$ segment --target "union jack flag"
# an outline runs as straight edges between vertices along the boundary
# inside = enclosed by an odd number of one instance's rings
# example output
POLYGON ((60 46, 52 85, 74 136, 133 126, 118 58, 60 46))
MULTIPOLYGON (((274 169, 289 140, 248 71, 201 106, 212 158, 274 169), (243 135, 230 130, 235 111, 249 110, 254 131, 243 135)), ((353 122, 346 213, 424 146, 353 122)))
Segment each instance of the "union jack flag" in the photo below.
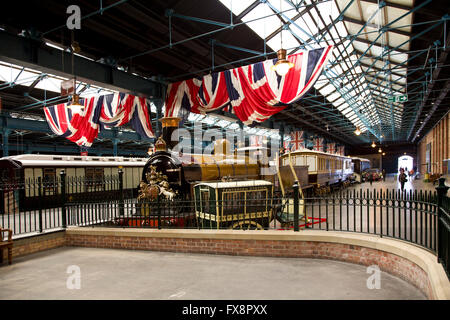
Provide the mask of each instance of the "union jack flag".
POLYGON ((316 151, 320 151, 323 152, 323 140, 325 139, 321 138, 315 138, 314 141, 313 149, 316 151))
POLYGON ((293 151, 298 150, 305 148, 305 146, 303 136, 304 132, 302 131, 296 131, 291 133, 291 143, 293 144, 292 149, 293 151))
POLYGON ((336 143, 330 143, 328 144, 327 145, 327 153, 334 154, 336 153, 335 144, 336 143))
POLYGON ((289 150, 290 150, 291 141, 287 140, 283 141, 283 146, 286 151, 289 150))
POLYGON ((187 112, 201 113, 213 111, 223 107, 232 108, 232 112, 246 125, 251 125, 255 122, 262 122, 283 109, 288 105, 302 98, 312 87, 319 77, 332 52, 332 46, 301 52, 290 56, 287 59, 295 65, 283 76, 279 76, 271 67, 276 63, 277 59, 268 60, 218 73, 207 75, 202 78, 196 78, 169 84, 167 92, 165 116, 172 117, 177 116, 183 118, 187 112))
POLYGON ((67 103, 44 108, 44 112, 48 123, 51 130, 56 134, 66 138, 80 146, 90 147, 102 128, 109 127, 121 126, 128 123, 142 136, 148 138, 153 138, 154 136, 150 120, 150 116, 148 108, 149 102, 147 99, 123 93, 117 93, 108 95, 80 99, 80 103, 84 105, 85 110, 81 113, 74 113, 67 107, 67 103))
POLYGON ((338 146, 337 149, 337 154, 344 156, 345 154, 345 146, 338 146))

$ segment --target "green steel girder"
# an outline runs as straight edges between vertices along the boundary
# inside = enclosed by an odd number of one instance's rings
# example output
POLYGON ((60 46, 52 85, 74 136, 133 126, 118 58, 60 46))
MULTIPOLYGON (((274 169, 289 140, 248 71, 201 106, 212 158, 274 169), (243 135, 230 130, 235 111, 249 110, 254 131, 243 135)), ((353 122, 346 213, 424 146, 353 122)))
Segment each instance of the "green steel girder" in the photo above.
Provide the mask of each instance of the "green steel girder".
MULTIPOLYGON (((11 131, 12 130, 29 130, 29 131, 53 134, 46 121, 42 120, 42 121, 22 119, 18 118, 13 118, 6 114, 0 114, 0 122, 4 129, 11 131)), ((146 141, 151 142, 156 139, 149 139, 143 138, 138 134, 134 132, 125 131, 117 130, 117 136, 115 135, 114 130, 104 130, 100 132, 98 137, 101 139, 108 139, 112 140, 117 137, 121 141, 140 141, 144 142, 146 141)))
MULTIPOLYGON (((0 30, 0 60, 31 68, 45 73, 52 74, 66 78, 71 78, 75 75, 72 73, 72 59, 71 55, 65 54, 63 55, 62 51, 49 47, 42 48, 42 43, 36 40, 10 34, 0 30)), ((118 91, 144 95, 155 98, 160 98, 163 85, 154 81, 128 73, 107 65, 85 59, 78 56, 74 56, 75 74, 78 80, 83 82, 118 91)))
MULTIPOLYGON (((266 3, 272 11, 282 16, 294 26, 300 30, 311 39, 317 42, 317 39, 316 39, 306 31, 304 30, 288 17, 273 6, 270 2, 266 2, 266 3)), ((350 100, 354 100, 354 98, 346 92, 341 92, 338 85, 331 79, 329 73, 333 73, 333 71, 327 72, 327 70, 323 70, 325 75, 335 87, 342 96, 353 109, 354 107, 350 100)), ((379 135, 373 129, 369 124, 365 118, 366 117, 358 117, 366 127, 374 136, 378 137, 379 135)), ((289 30, 297 39, 301 39, 301 38, 289 28, 289 30)), ((312 48, 308 42, 304 44, 310 48, 312 48)), ((297 41, 301 42, 300 40, 297 41)), ((356 109, 355 112, 356 114, 356 109)))

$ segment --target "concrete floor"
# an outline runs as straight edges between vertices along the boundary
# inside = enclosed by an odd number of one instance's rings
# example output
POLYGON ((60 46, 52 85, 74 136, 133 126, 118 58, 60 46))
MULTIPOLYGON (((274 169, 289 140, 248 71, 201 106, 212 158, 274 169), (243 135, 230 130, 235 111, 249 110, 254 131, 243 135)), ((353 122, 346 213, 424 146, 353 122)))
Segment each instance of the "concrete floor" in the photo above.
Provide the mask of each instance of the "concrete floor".
POLYGON ((381 272, 381 289, 368 289, 366 283, 370 274, 366 273, 366 267, 347 263, 327 260, 229 256, 171 253, 91 248, 59 248, 16 259, 11 266, 3 264, 0 268, 0 299, 167 299, 230 300, 254 299, 294 300, 301 299, 379 299, 422 300, 426 297, 417 289, 403 280, 381 272), (67 289, 66 283, 69 276, 66 269, 72 265, 79 266, 81 275, 81 289, 67 289))

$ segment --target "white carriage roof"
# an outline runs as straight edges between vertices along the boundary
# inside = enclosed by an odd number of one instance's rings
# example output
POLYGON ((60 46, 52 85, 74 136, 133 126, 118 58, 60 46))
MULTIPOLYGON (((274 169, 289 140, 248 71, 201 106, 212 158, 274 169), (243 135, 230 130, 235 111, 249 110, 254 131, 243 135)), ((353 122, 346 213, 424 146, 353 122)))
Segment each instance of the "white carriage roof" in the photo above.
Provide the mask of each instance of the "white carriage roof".
MULTIPOLYGON (((304 150, 292 151, 291 154, 313 153, 314 154, 320 155, 318 154, 334 157, 350 159, 350 157, 336 154, 332 154, 324 152, 312 150, 306 149, 302 149, 304 150)), ((288 153, 285 154, 281 156, 283 156, 288 157, 288 153)))
POLYGON ((148 159, 144 158, 111 157, 90 156, 64 155, 46 155, 26 154, 19 155, 0 158, 0 160, 7 160, 20 162, 24 166, 34 167, 39 166, 59 166, 57 167, 66 166, 68 167, 73 166, 98 166, 102 167, 109 166, 144 166, 148 159))
POLYGON ((272 183, 264 180, 248 180, 244 181, 240 181, 222 182, 218 182, 200 183, 195 186, 206 186, 217 189, 224 188, 248 187, 257 186, 265 186, 272 185, 272 183))
POLYGON ((352 160, 357 160, 370 162, 370 160, 365 158, 355 157, 351 157, 352 160))

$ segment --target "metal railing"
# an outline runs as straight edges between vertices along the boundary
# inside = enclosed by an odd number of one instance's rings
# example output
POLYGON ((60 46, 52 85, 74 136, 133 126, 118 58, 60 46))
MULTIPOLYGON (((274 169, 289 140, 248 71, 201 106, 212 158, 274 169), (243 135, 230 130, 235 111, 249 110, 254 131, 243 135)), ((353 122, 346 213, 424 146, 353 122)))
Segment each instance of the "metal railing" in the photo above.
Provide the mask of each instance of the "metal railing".
POLYGON ((355 190, 347 192, 336 192, 323 197, 250 199, 230 201, 211 201, 204 203, 182 200, 174 201, 158 200, 150 202, 139 202, 135 200, 94 203, 72 203, 67 205, 71 223, 75 225, 93 225, 126 227, 219 229, 269 229, 282 230, 289 229, 298 230, 306 228, 330 231, 340 231, 366 233, 403 240, 419 245, 432 251, 437 251, 437 193, 403 192, 395 190, 355 190))
POLYGON ((14 237, 64 229, 67 225, 66 205, 75 202, 85 202, 116 201, 135 197, 138 189, 123 189, 123 172, 119 171, 119 175, 98 177, 96 178, 67 176, 63 169, 59 176, 45 179, 41 177, 12 181, 0 181, 0 226, 13 230, 14 237))
POLYGON ((438 198, 438 212, 437 235, 437 248, 436 252, 438 257, 438 261, 442 264, 450 280, 450 268, 449 253, 450 249, 449 245, 450 233, 450 198, 446 196, 449 187, 445 186, 445 178, 439 178, 439 184, 437 188, 438 198))
POLYGON ((292 186, 294 191, 291 196, 267 198, 238 198, 226 201, 207 199, 167 201, 159 197, 154 201, 137 201, 136 190, 123 190, 123 173, 119 170, 119 175, 100 179, 66 178, 64 171, 59 178, 52 181, 37 179, 19 184, 0 184, 0 226, 12 229, 15 236, 33 234, 63 229, 68 226, 93 226, 155 228, 234 229, 264 229, 281 230, 292 229, 296 231, 306 228, 320 230, 365 233, 407 241, 433 252, 449 275, 450 198, 446 196, 448 188, 444 183, 445 179, 441 178, 435 192, 388 190, 348 190, 334 192, 324 196, 300 198, 297 185, 292 186))

